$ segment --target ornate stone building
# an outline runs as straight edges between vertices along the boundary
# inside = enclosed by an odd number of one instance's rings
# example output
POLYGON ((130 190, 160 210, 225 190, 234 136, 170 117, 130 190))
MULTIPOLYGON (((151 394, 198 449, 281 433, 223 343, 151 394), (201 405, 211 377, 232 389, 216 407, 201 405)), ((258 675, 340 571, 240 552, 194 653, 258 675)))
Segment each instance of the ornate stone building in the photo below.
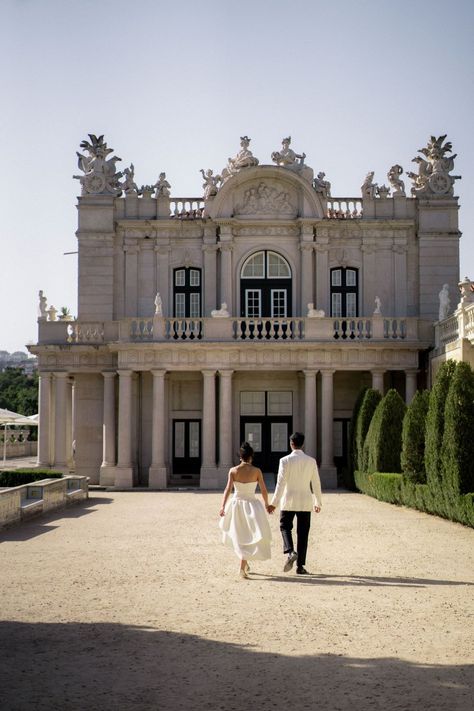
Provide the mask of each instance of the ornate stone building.
POLYGON ((183 483, 222 488, 242 440, 253 442, 257 463, 266 471, 276 471, 278 459, 288 451, 288 437, 293 429, 306 432, 306 451, 319 459, 323 486, 336 487, 338 471, 347 459, 348 422, 360 386, 396 387, 409 402, 419 383, 424 384, 440 308, 439 293, 444 283, 455 291, 459 277, 458 201, 453 192, 451 145, 433 137, 415 160, 419 172, 407 174, 413 181, 411 197, 406 196, 401 166, 395 164, 387 173, 388 186, 375 184, 369 172, 359 197, 332 197, 330 183, 304 163, 306 156, 291 150, 289 137, 263 166, 249 149, 250 138, 242 137, 240 151, 218 175, 203 169, 204 198, 173 198, 164 172, 155 184, 136 187, 133 164, 121 174, 102 136, 80 144, 87 154, 79 154, 80 184, 78 240, 79 272, 77 321, 58 320, 41 292, 38 344, 30 349, 39 357, 40 383, 39 465, 68 469, 74 440, 76 472, 108 486, 164 488, 183 483))

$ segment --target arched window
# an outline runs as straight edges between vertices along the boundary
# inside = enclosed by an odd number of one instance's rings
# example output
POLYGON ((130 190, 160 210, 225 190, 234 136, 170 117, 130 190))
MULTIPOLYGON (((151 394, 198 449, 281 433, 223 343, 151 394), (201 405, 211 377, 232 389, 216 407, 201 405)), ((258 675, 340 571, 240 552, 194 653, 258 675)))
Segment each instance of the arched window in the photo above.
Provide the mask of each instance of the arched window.
POLYGON ((201 315, 201 270, 193 267, 189 268, 185 267, 174 269, 174 278, 173 282, 174 286, 174 318, 199 318, 201 315))
POLYGON ((273 251, 267 250, 262 250, 249 257, 245 262, 241 271, 241 317, 253 318, 267 317, 276 318, 285 318, 291 315, 291 294, 292 290, 291 271, 289 264, 282 256, 273 251))
POLYGON ((358 270, 353 268, 348 268, 338 267, 331 269, 331 316, 336 318, 345 317, 349 318, 358 316, 358 270))

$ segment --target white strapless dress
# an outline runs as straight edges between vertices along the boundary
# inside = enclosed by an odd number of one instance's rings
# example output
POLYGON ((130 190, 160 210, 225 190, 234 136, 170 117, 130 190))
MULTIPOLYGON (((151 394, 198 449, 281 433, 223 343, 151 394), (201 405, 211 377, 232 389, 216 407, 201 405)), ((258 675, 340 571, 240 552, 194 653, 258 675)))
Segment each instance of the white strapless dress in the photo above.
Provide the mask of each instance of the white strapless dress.
POLYGON ((220 519, 219 524, 222 534, 223 543, 233 548, 235 553, 240 559, 251 560, 266 560, 271 558, 271 531, 264 506, 256 497, 255 493, 257 482, 234 482, 234 493, 227 505, 225 515, 220 519))

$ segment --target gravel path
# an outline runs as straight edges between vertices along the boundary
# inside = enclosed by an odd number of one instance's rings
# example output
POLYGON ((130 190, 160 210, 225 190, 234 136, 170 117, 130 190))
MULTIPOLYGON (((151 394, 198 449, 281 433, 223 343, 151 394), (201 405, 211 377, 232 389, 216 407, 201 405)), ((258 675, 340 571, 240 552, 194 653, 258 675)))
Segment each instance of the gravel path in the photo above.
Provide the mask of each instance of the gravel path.
POLYGON ((217 527, 220 492, 92 492, 88 503, 11 529, 0 535, 0 709, 7 711, 154 711, 234 709, 350 710, 471 710, 474 681, 474 530, 414 511, 394 507, 357 494, 333 493, 325 495, 323 513, 313 516, 307 567, 314 574, 306 578, 282 572, 283 561, 277 515, 270 518, 274 537, 272 561, 253 564, 250 582, 237 578, 238 560, 221 544, 217 527))

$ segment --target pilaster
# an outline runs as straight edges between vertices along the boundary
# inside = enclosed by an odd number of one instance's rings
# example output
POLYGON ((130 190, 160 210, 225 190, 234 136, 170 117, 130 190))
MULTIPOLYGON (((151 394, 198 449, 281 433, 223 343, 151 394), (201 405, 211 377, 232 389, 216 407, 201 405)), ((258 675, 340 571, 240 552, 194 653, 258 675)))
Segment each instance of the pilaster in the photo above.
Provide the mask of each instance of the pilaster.
POLYGON ((39 373, 39 420, 38 443, 38 452, 37 463, 38 467, 51 467, 51 439, 52 395, 52 378, 51 373, 39 373))
POLYGON ((165 395, 165 370, 152 370, 153 382, 153 398, 152 421, 152 461, 149 471, 149 488, 163 489, 167 487, 168 474, 165 462, 165 441, 167 441, 166 432, 165 395))
POLYGON ((103 395, 103 437, 102 441, 103 449, 103 460, 100 469, 100 484, 104 486, 113 486, 115 482, 115 441, 116 437, 115 426, 115 383, 116 373, 112 371, 106 371, 102 373, 104 380, 103 384, 104 388, 103 395))
POLYGON ((119 404, 118 427, 118 459, 115 477, 115 487, 126 488, 133 488, 132 440, 132 378, 133 374, 131 370, 119 370, 119 404))
POLYGON ((203 398, 202 421, 202 454, 200 478, 200 488, 215 488, 220 485, 218 473, 215 460, 216 422, 215 382, 216 370, 202 370, 203 382, 203 398))
POLYGON ((321 370, 322 382, 322 412, 321 435, 321 464, 320 473, 322 486, 330 489, 337 488, 337 469, 334 465, 333 451, 333 380, 334 370, 325 369, 321 370))
POLYGON ((232 379, 233 371, 229 370, 220 370, 219 373, 219 468, 219 476, 221 480, 221 484, 224 485, 227 477, 228 471, 233 465, 232 450, 232 433, 233 429, 232 406, 232 379))
POLYGON ((55 410, 54 455, 54 468, 65 473, 69 473, 69 469, 67 453, 67 404, 68 372, 54 372, 55 392, 55 410))
POLYGON ((305 452, 316 459, 317 408, 316 395, 316 380, 317 370, 304 370, 305 382, 305 399, 304 422, 305 444, 305 452))

